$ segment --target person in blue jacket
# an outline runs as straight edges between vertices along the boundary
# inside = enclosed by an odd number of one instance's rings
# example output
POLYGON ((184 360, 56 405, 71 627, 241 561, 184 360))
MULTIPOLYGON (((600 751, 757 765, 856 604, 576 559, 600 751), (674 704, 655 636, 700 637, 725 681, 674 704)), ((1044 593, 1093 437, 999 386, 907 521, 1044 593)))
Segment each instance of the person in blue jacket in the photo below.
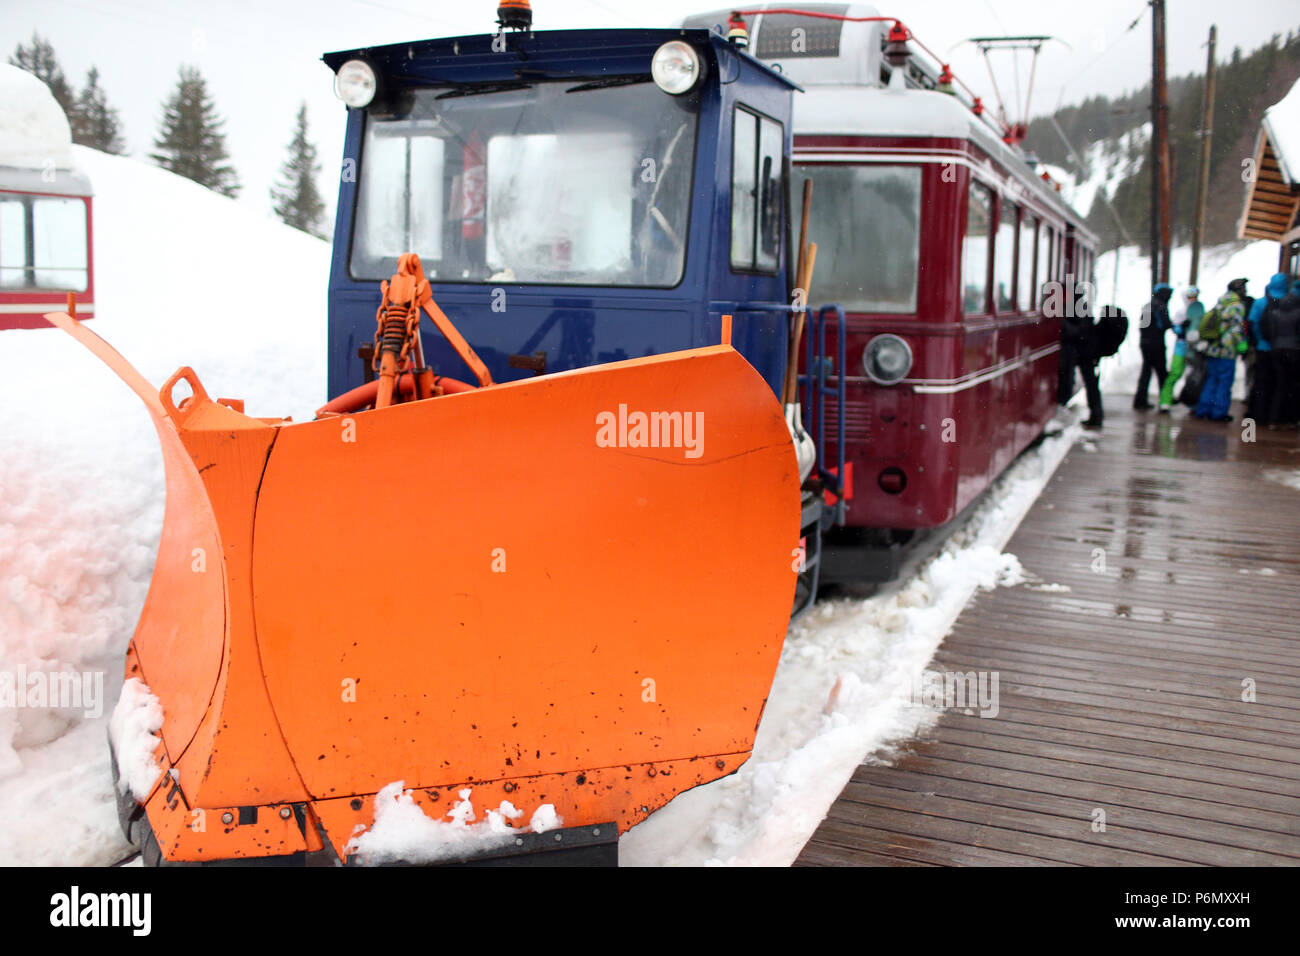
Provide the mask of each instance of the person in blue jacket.
POLYGON ((1134 410, 1151 410, 1148 391, 1153 371, 1157 379, 1157 391, 1163 388, 1167 375, 1166 364, 1165 335, 1173 326, 1169 316, 1168 304, 1174 289, 1169 284, 1162 282, 1154 286, 1151 301, 1144 306, 1139 319, 1140 347, 1143 360, 1133 404, 1134 410))
POLYGON ((1258 425, 1267 425, 1270 420, 1277 380, 1272 346, 1262 331, 1261 322, 1267 309, 1273 308, 1288 294, 1290 282, 1287 276, 1280 272, 1273 275, 1266 287, 1266 294, 1253 302, 1248 317, 1250 331, 1256 354, 1254 376, 1247 402, 1246 417, 1254 419, 1258 425))

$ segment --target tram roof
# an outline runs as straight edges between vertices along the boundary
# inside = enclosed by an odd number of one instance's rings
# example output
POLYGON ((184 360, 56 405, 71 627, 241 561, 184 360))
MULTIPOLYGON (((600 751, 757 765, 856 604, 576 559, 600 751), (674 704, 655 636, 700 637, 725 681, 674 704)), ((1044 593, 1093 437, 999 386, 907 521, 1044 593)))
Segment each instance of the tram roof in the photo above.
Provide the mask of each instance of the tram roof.
POLYGON ((985 152, 1003 172, 1012 177, 1031 194, 1054 209, 1079 229, 1086 229, 1082 216, 1060 197, 1055 189, 1044 182, 1022 152, 1008 145, 961 101, 950 94, 910 88, 901 90, 879 87, 812 86, 795 100, 794 131, 798 135, 855 136, 889 138, 957 139, 972 142, 985 152))

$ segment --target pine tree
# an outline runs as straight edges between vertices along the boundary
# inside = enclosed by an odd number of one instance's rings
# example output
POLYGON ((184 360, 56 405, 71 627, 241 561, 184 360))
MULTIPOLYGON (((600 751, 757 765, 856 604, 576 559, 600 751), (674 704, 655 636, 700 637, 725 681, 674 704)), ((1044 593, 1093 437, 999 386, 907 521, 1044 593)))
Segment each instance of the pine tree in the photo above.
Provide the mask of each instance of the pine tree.
POLYGON ((181 66, 177 88, 164 105, 164 114, 155 143, 156 152, 149 155, 159 166, 232 198, 238 195, 240 185, 234 168, 223 161, 229 158, 222 129, 224 122, 218 115, 206 89, 206 83, 196 68, 181 66))
POLYGON ((70 123, 74 123, 76 104, 73 92, 60 67, 51 44, 37 33, 33 33, 31 47, 24 47, 20 42, 9 60, 10 64, 30 72, 45 83, 68 118, 70 123))
POLYGON ((112 154, 122 154, 126 149, 120 133, 120 119, 117 111, 108 105, 105 94, 98 84, 98 70, 92 66, 87 73, 86 83, 76 101, 76 115, 72 122, 73 141, 112 154))
POLYGON ((304 100, 298 112, 295 134, 288 147, 288 157, 281 169, 279 181, 270 189, 276 215, 286 224, 321 238, 325 238, 322 226, 324 207, 316 182, 316 177, 320 170, 315 147, 308 139, 306 104, 304 100))

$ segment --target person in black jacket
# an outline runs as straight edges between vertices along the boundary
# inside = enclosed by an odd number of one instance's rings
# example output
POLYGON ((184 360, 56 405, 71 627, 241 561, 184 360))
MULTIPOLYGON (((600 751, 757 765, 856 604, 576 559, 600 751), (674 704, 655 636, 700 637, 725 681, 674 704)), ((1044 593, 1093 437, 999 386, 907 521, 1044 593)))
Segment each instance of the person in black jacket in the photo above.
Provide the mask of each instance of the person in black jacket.
POLYGON ((1059 360, 1058 403, 1065 406, 1073 395, 1076 367, 1083 378, 1090 416, 1083 424, 1085 428, 1100 429, 1103 424, 1103 410, 1097 372, 1097 354, 1095 328, 1086 296, 1076 297, 1075 308, 1062 318, 1059 360))
POLYGON ((1140 345, 1143 361, 1133 402, 1134 410, 1149 410, 1153 407, 1148 400, 1150 381, 1153 371, 1157 379, 1157 391, 1162 389, 1167 375, 1165 341, 1165 333, 1173 328, 1169 315, 1168 303, 1173 292, 1171 285, 1161 282, 1154 287, 1151 301, 1144 307, 1139 319, 1140 345))
POLYGON ((1288 294, 1266 311, 1260 321, 1260 335, 1271 344, 1271 358, 1273 369, 1273 389, 1269 412, 1271 427, 1294 428, 1300 421, 1300 282, 1296 282, 1288 294))

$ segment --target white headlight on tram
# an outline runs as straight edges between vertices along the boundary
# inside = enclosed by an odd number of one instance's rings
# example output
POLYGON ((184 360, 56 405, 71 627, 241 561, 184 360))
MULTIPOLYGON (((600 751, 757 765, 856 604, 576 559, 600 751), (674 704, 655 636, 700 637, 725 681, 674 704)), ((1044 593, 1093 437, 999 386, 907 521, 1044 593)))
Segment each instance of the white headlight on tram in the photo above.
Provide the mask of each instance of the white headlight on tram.
POLYGON ((862 363, 865 374, 873 382, 883 385, 893 385, 905 378, 910 371, 913 363, 913 356, 909 345, 901 338, 892 334, 881 334, 873 338, 863 350, 862 363))
POLYGON ((682 95, 694 88, 702 75, 703 65, 699 54, 689 43, 679 40, 671 40, 660 46, 652 57, 651 74, 656 84, 665 92, 675 95, 682 95))
POLYGON ((348 107, 360 109, 366 107, 373 101, 378 90, 378 81, 374 68, 364 60, 356 59, 344 62, 337 71, 334 84, 335 93, 348 107))

